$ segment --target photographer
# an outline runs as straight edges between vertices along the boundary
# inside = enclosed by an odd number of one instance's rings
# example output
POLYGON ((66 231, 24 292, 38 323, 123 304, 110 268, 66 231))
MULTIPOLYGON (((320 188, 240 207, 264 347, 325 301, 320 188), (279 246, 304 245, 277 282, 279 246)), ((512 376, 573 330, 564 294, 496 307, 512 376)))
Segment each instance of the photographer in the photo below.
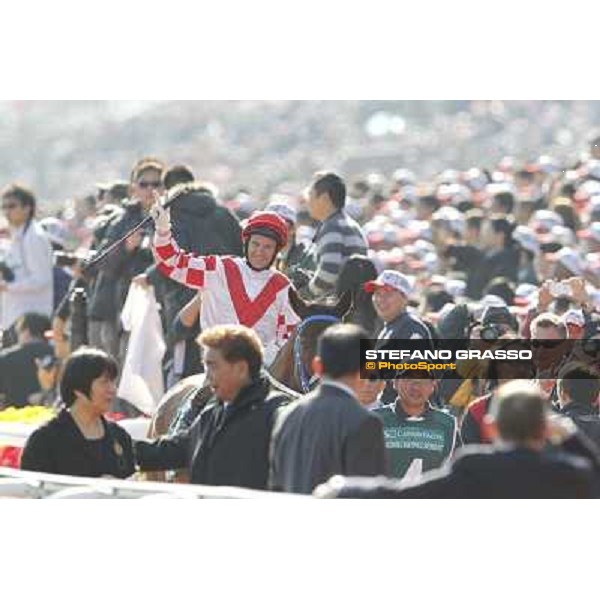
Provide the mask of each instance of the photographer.
MULTIPOLYGON (((4 188, 0 195, 3 212, 10 226, 10 243, 4 259, 0 282, 1 315, 0 326, 5 332, 25 313, 34 312, 50 316, 53 304, 52 255, 51 244, 43 229, 35 219, 36 199, 32 191, 23 185, 14 183, 4 188)), ((15 342, 14 334, 3 340, 4 347, 15 342)))
MULTIPOLYGON (((88 308, 89 324, 89 341, 92 346, 101 348, 122 360, 123 356, 119 351, 121 327, 119 317, 132 278, 141 273, 153 262, 150 248, 151 222, 147 227, 131 235, 121 247, 107 257, 100 267, 90 287, 88 308)), ((162 191, 163 187, 161 179, 164 169, 164 164, 156 159, 148 157, 140 160, 135 164, 130 177, 130 199, 122 204, 123 212, 110 221, 103 238, 97 249, 100 253, 130 230, 144 218, 153 202, 153 191, 162 191)))

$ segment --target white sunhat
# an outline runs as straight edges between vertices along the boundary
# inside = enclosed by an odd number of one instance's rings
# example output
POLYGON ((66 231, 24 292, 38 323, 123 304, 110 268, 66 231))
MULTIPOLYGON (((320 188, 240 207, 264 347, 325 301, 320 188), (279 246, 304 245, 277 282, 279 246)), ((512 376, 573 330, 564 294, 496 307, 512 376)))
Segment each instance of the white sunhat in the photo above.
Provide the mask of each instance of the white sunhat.
POLYGON ((410 279, 400 272, 389 269, 385 269, 380 273, 376 279, 365 283, 364 288, 366 292, 370 293, 374 292, 376 288, 380 288, 385 287, 392 288, 400 292, 407 297, 413 292, 413 285, 410 279))

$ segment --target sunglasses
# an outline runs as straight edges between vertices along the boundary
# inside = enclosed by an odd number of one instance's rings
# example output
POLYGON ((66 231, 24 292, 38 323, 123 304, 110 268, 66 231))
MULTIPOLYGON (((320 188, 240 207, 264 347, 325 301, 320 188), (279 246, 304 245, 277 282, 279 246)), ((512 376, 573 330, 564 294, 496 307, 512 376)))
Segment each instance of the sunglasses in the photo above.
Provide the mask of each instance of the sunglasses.
POLYGON ((143 189, 148 188, 152 188, 156 189, 161 187, 162 183, 159 181, 139 181, 137 185, 143 189))
POLYGON ((2 205, 2 209, 3 211, 12 210, 16 208, 17 208, 18 204, 14 203, 9 203, 11 204, 4 204, 2 205))
POLYGON ((539 340, 531 340, 531 344, 533 348, 556 348, 564 343, 565 339, 557 340, 539 340))

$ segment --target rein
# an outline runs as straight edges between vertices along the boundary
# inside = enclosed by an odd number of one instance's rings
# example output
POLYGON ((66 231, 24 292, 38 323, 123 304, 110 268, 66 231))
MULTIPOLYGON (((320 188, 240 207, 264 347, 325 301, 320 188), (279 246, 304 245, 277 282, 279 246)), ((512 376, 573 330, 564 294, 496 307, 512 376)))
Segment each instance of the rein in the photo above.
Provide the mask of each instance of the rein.
POLYGON ((302 352, 301 337, 302 333, 309 324, 317 322, 325 322, 334 323, 339 322, 339 318, 331 315, 312 315, 303 320, 298 326, 296 330, 296 335, 293 347, 293 354, 294 360, 298 369, 298 373, 301 387, 303 393, 307 393, 309 391, 311 381, 302 361, 301 352, 302 352))

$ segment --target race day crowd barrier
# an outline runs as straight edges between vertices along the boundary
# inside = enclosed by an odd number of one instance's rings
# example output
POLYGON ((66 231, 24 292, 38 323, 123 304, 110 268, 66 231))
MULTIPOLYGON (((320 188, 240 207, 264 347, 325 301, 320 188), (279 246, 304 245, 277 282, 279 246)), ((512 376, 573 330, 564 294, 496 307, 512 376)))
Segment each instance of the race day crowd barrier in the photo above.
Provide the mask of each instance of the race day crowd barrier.
POLYGON ((76 477, 25 471, 9 468, 0 468, 0 498, 39 499, 272 499, 282 500, 311 498, 307 496, 252 490, 241 488, 222 486, 209 486, 190 484, 151 482, 130 480, 76 477))

